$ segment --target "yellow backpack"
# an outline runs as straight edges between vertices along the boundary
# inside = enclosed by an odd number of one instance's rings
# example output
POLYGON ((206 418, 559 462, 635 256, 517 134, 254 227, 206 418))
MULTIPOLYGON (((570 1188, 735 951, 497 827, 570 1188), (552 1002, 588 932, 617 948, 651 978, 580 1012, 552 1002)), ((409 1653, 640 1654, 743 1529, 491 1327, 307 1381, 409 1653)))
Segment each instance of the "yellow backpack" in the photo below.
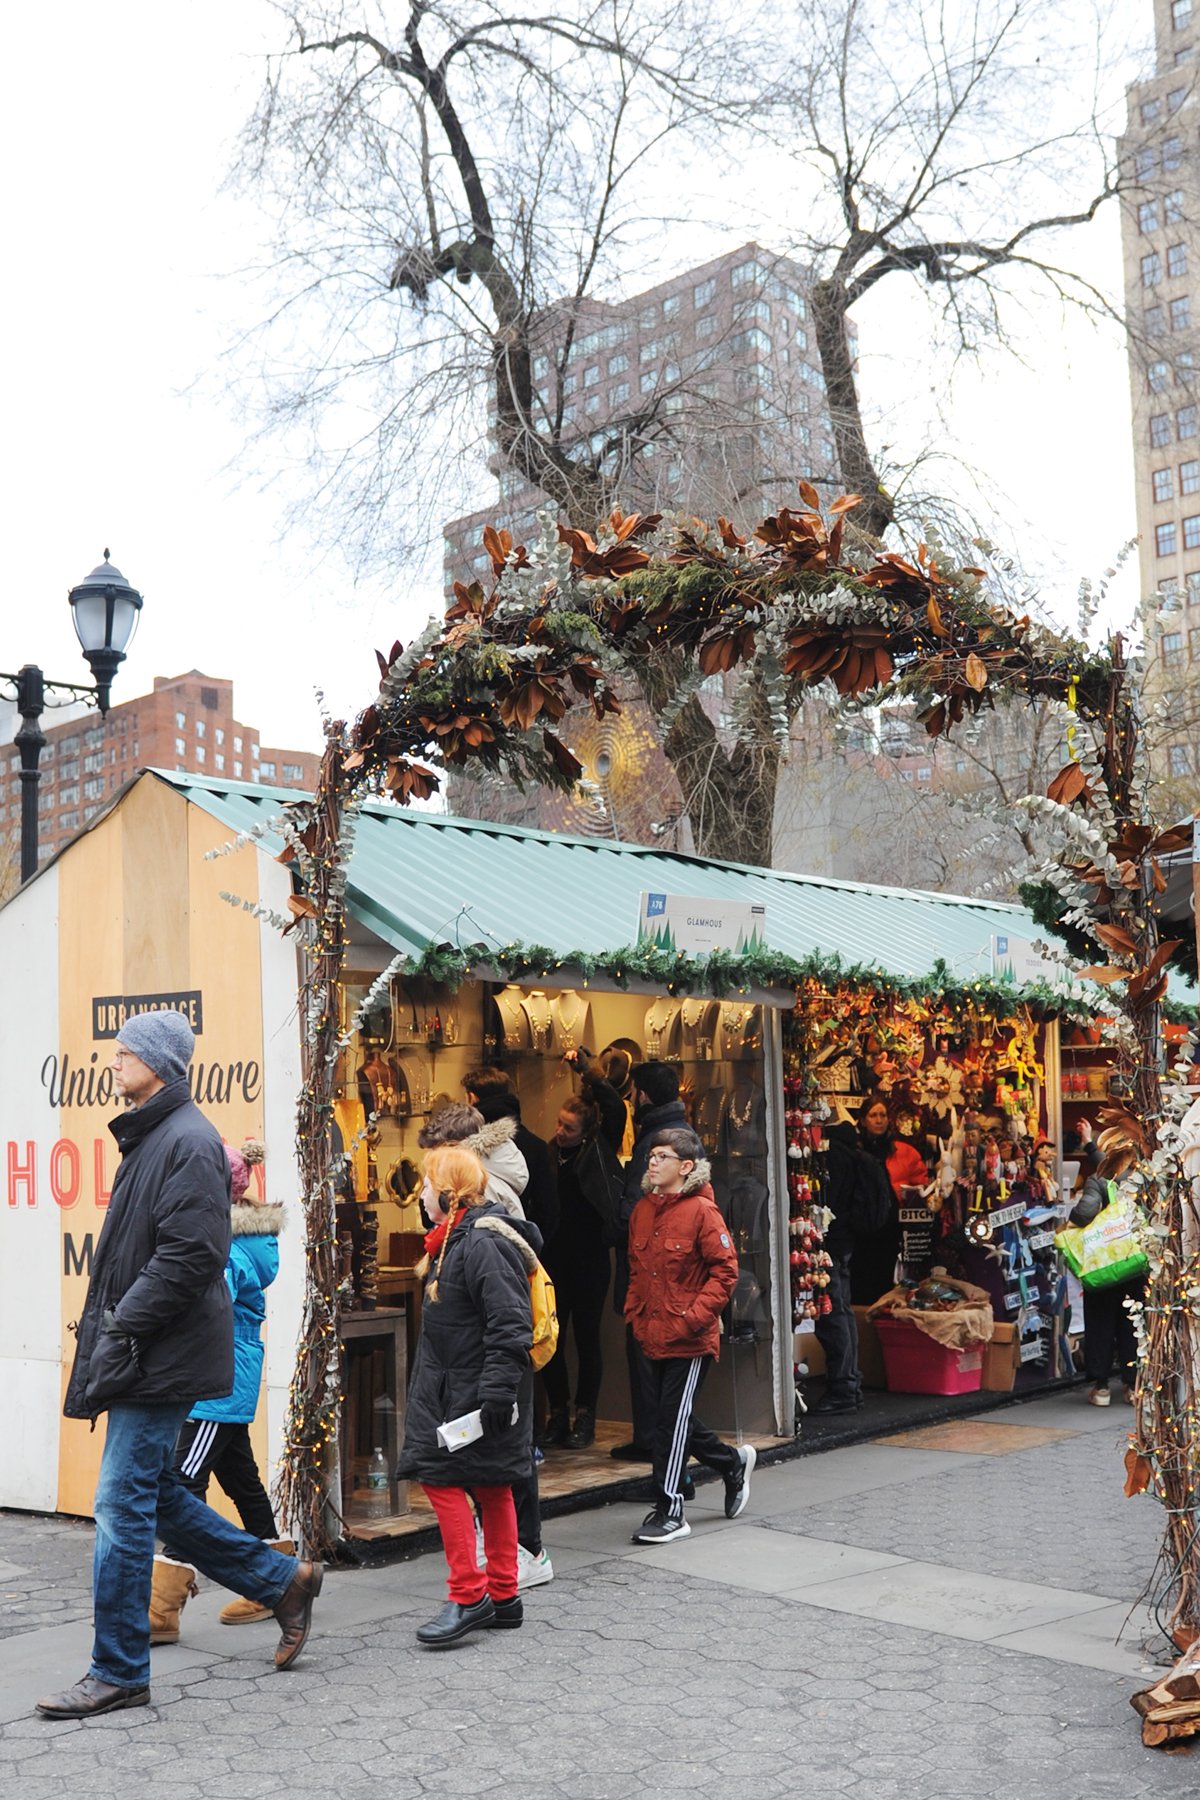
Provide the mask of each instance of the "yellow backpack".
POLYGON ((553 1356, 557 1347, 559 1332, 554 1284, 540 1259, 529 1277, 532 1320, 532 1339, 530 1358, 534 1371, 543 1368, 553 1356))

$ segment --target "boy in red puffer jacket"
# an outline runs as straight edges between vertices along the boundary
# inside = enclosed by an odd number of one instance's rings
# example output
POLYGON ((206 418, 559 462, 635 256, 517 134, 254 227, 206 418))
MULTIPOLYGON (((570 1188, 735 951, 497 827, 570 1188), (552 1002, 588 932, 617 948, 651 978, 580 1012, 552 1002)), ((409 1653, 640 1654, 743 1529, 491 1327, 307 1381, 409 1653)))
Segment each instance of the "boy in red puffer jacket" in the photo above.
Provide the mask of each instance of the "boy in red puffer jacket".
POLYGON ((650 1142, 645 1192, 634 1208, 629 1227, 629 1282, 624 1315, 649 1366, 654 1398, 653 1463, 656 1503, 632 1539, 638 1543, 667 1543, 691 1534, 683 1512, 682 1475, 688 1455, 723 1475, 726 1518, 737 1518, 747 1503, 756 1454, 754 1447, 728 1445, 692 1415, 695 1396, 719 1350, 719 1321, 737 1280, 738 1262, 726 1225, 715 1203, 702 1143, 689 1128, 667 1128, 655 1133, 650 1142))

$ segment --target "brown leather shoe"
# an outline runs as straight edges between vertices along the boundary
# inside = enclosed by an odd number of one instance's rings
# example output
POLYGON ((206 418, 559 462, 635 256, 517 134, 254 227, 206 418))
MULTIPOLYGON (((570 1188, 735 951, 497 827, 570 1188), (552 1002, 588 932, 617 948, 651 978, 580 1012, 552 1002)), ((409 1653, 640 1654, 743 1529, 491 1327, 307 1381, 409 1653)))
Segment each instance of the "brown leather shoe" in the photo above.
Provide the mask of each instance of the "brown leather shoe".
POLYGON ((60 1693, 44 1697, 36 1702, 36 1710, 47 1718, 80 1718, 94 1716, 116 1710, 149 1704, 151 1691, 148 1687, 131 1689, 107 1683, 89 1673, 71 1688, 60 1693))
POLYGON ((320 1593, 324 1571, 322 1563, 302 1561, 282 1598, 272 1610, 281 1630, 281 1637, 275 1653, 275 1667, 282 1671, 292 1666, 303 1648, 310 1631, 313 1602, 320 1593))

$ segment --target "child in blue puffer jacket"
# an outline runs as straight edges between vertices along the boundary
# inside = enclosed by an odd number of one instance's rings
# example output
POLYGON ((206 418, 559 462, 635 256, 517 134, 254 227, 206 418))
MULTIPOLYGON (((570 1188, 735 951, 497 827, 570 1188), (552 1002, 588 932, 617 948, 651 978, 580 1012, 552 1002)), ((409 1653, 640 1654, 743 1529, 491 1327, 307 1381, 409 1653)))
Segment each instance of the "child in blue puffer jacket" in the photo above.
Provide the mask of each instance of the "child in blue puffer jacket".
MULTIPOLYGON (((277 1276, 279 1264, 279 1233, 283 1224, 283 1206, 263 1203, 251 1194, 251 1168, 263 1160, 263 1145, 250 1139, 238 1150, 225 1144, 231 1175, 232 1244, 224 1276, 232 1297, 235 1368, 233 1390, 227 1397, 198 1403, 182 1427, 174 1452, 175 1471, 182 1484, 203 1501, 212 1474, 236 1507, 244 1528, 290 1555, 290 1544, 278 1536, 277 1523, 250 1444, 249 1429, 257 1408, 264 1357, 261 1333, 266 1311, 265 1292, 277 1276)), ((151 1612, 151 1644, 178 1642, 180 1614, 189 1594, 195 1592, 195 1569, 175 1557, 167 1544, 155 1559, 151 1612)), ((219 1616, 224 1623, 241 1623, 269 1617, 271 1609, 239 1597, 224 1608, 219 1616)))

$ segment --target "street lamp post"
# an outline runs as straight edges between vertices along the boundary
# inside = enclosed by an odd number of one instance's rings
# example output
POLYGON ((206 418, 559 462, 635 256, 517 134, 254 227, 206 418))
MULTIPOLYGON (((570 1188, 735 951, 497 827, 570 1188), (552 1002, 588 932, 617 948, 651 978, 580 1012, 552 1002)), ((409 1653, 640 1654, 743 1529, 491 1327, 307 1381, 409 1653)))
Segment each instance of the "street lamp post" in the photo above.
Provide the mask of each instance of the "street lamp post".
POLYGON ((47 706, 64 706, 82 699, 95 700, 102 718, 108 714, 112 682, 133 635, 144 599, 112 564, 106 547, 103 562, 68 594, 73 624, 84 655, 96 678, 93 686, 48 680, 38 666, 26 663, 15 675, 0 671, 0 681, 8 683, 22 721, 13 739, 20 753, 21 807, 21 879, 24 883, 36 872, 38 857, 38 797, 41 752, 47 740, 41 728, 41 714, 47 706))

